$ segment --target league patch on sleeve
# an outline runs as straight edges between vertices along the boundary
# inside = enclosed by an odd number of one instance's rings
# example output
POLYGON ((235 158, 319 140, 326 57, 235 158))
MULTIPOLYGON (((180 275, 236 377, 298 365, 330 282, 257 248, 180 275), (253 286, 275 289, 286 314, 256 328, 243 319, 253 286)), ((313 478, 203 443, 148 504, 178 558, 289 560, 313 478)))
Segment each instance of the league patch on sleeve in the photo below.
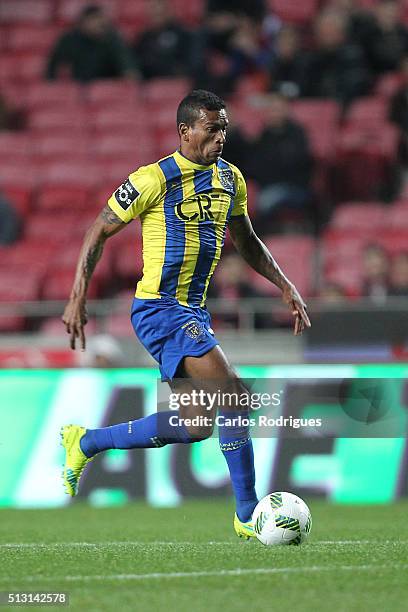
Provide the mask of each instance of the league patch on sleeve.
POLYGON ((126 211, 131 205, 139 195, 139 193, 128 178, 114 193, 115 198, 119 205, 126 211))

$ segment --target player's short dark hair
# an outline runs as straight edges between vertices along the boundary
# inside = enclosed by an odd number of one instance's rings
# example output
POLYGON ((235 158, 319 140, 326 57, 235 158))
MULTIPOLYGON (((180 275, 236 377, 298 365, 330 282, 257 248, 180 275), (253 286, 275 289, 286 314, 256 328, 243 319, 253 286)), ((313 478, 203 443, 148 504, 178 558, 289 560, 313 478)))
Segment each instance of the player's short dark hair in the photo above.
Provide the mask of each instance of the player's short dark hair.
POLYGON ((226 108, 226 104, 220 97, 213 93, 205 90, 197 89, 188 94, 180 103, 177 110, 177 126, 184 122, 187 126, 192 126, 200 116, 200 110, 203 109, 211 111, 218 111, 226 108))

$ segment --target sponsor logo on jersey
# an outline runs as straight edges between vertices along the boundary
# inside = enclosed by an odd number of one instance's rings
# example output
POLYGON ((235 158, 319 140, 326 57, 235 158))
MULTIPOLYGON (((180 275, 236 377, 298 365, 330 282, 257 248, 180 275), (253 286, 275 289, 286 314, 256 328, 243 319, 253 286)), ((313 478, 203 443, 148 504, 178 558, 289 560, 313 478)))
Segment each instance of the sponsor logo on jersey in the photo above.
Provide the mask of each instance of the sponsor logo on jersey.
POLYGON ((128 178, 116 191, 114 195, 116 200, 121 207, 125 210, 127 210, 138 196, 139 193, 128 178))
POLYGON ((232 170, 229 168, 222 168, 218 170, 220 183, 224 188, 225 190, 229 192, 234 193, 235 189, 233 174, 232 170))
POLYGON ((176 214, 178 218, 184 221, 191 221, 197 219, 200 221, 206 221, 214 218, 211 208, 212 204, 211 197, 208 195, 200 194, 177 203, 176 208, 176 214))

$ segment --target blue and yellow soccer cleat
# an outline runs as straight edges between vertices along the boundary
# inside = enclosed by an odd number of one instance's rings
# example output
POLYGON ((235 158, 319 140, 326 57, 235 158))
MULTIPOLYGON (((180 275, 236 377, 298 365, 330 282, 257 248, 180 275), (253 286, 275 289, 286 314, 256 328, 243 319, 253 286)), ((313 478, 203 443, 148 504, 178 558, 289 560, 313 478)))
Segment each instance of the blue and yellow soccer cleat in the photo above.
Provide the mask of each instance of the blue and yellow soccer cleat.
POLYGON ((234 528, 237 535, 241 538, 248 540, 253 537, 256 537, 252 521, 245 522, 241 522, 236 513, 235 512, 234 519, 234 528))
POLYGON ((61 432, 61 443, 65 450, 65 463, 62 475, 66 493, 73 497, 77 494, 79 481, 84 468, 92 459, 87 457, 80 448, 80 441, 86 432, 86 428, 76 425, 67 425, 62 427, 61 432))

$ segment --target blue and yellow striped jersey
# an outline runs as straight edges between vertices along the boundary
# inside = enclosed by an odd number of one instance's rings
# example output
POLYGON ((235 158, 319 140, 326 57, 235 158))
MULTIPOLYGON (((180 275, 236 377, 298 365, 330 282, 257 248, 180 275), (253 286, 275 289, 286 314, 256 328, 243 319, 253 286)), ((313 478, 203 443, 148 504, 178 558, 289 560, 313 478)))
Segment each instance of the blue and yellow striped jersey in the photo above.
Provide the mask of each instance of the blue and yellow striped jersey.
POLYGON ((218 262, 224 241, 227 224, 230 216, 247 215, 247 192, 244 179, 239 169, 222 159, 210 166, 202 166, 191 162, 178 151, 158 162, 140 168, 130 176, 114 193, 107 203, 122 221, 128 222, 137 217, 141 219, 143 244, 143 275, 137 286, 135 297, 151 299, 167 296, 175 298, 180 304, 188 306, 204 306, 208 284, 218 262))

